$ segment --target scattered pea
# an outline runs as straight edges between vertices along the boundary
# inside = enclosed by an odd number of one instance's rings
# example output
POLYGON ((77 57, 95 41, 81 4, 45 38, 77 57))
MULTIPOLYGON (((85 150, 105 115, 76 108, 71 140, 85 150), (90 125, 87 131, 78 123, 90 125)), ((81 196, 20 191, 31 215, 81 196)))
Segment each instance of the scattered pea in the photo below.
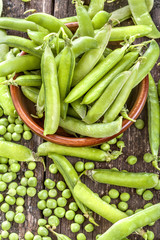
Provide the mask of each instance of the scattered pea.
POLYGON ((16 201, 15 197, 14 197, 7 195, 5 198, 5 202, 9 204, 10 205, 14 205, 16 201))
POLYGON ((19 240, 19 238, 18 234, 14 233, 11 233, 9 236, 9 240, 19 240))
POLYGON ((129 201, 130 197, 130 194, 126 192, 122 193, 121 193, 120 197, 121 201, 125 202, 129 201))
POLYGON ((132 156, 130 156, 125 160, 127 161, 129 165, 133 165, 136 164, 137 161, 137 157, 130 155, 132 156))
POLYGON ((117 143, 117 147, 121 149, 122 150, 125 146, 125 145, 124 141, 118 141, 117 143))
POLYGON ((42 200, 44 200, 48 198, 48 194, 47 190, 41 190, 38 194, 38 198, 42 200))
POLYGON ((4 125, 0 125, 0 135, 4 135, 6 132, 6 127, 4 125))
POLYGON ((129 208, 126 212, 127 215, 130 216, 134 214, 134 211, 130 209, 129 208))
POLYGON ((3 202, 4 198, 4 197, 1 193, 0 195, 0 203, 3 202))
POLYGON ((37 231, 40 236, 45 237, 43 236, 48 236, 48 232, 47 228, 43 227, 45 226, 41 226, 37 229, 39 230, 37 231))
POLYGON ((160 190, 160 181, 159 179, 157 186, 155 188, 156 190, 160 190))
POLYGON ((114 189, 110 189, 112 190, 109 190, 109 197, 113 199, 115 199, 119 197, 119 194, 118 190, 114 189))
POLYGON ((76 214, 74 218, 74 221, 79 224, 82 224, 83 223, 85 219, 83 215, 79 214, 76 214))
POLYGON ((44 185, 49 189, 53 189, 55 186, 56 185, 54 181, 50 179, 46 179, 44 182, 44 185))
POLYGON ((9 123, 7 119, 5 118, 1 118, 0 121, 0 125, 2 125, 6 127, 10 124, 9 123))
POLYGON ((142 119, 138 119, 137 121, 136 119, 135 126, 136 128, 140 130, 142 130, 144 127, 144 121, 142 119))
POLYGON ((38 209, 43 210, 46 208, 46 204, 45 200, 40 200, 37 204, 38 209))
POLYGON ((59 183, 58 181, 56 186, 59 191, 64 191, 66 188, 66 186, 65 182, 61 181, 59 181, 59 183))
POLYGON ((13 163, 10 167, 10 169, 11 171, 16 173, 19 172, 21 167, 19 163, 13 163))
POLYGON ((112 202, 111 201, 111 200, 110 196, 106 195, 102 197, 102 200, 108 203, 112 202))
POLYGON ((49 168, 49 172, 53 174, 55 174, 59 171, 58 170, 55 164, 54 163, 50 165, 49 168))
POLYGON ((92 162, 86 162, 85 165, 85 170, 91 170, 95 168, 95 164, 92 162))
POLYGON ((22 213, 17 213, 14 218, 14 221, 19 224, 20 224, 24 223, 25 219, 25 215, 22 213))
POLYGON ((75 212, 72 210, 68 210, 67 212, 66 210, 65 217, 67 220, 73 220, 75 216, 75 212))
POLYGON ((104 151, 109 151, 110 150, 110 146, 109 143, 104 143, 99 147, 104 151))
POLYGON ((153 205, 152 203, 148 203, 144 205, 144 209, 145 209, 153 205))
POLYGON ((16 195, 16 189, 12 188, 14 189, 8 189, 10 190, 6 193, 11 196, 12 196, 12 197, 16 195))
POLYGON ((31 129, 25 124, 23 124, 24 131, 29 131, 31 129))
POLYGON ((65 216, 65 209, 61 207, 56 207, 58 208, 54 209, 54 213, 57 217, 62 218, 65 216))
POLYGON ((77 161, 75 165, 75 168, 77 172, 83 172, 85 168, 84 166, 84 162, 80 161, 77 161))
POLYGON ((24 177, 22 177, 20 181, 20 183, 21 185, 26 187, 28 184, 28 178, 24 177))
POLYGON ((118 208, 122 211, 126 211, 128 208, 128 204, 125 202, 122 201, 118 203, 118 208))
POLYGON ((43 214, 46 218, 47 217, 51 216, 52 212, 52 210, 48 208, 46 208, 43 210, 43 214))
POLYGON ((137 196, 138 195, 140 195, 141 196, 145 190, 146 189, 136 189, 137 196))
POLYGON ((69 209, 74 211, 75 213, 78 209, 78 207, 76 203, 76 202, 71 202, 69 205, 69 209))
POLYGON ((48 193, 49 197, 54 198, 57 196, 57 190, 55 189, 51 189, 51 191, 50 189, 48 193))
POLYGON ((57 227, 60 223, 59 218, 57 216, 53 216, 53 215, 49 217, 48 220, 48 224, 53 227, 57 227))
POLYGON ((25 240, 33 240, 34 236, 30 231, 27 231, 25 234, 25 240))
POLYGON ((24 131, 23 136, 24 140, 31 140, 32 136, 32 135, 31 131, 24 131))
POLYGON ((0 117, 2 117, 4 113, 3 109, 0 107, 0 117))
POLYGON ((143 157, 143 160, 147 163, 148 163, 152 162, 154 158, 153 159, 153 155, 150 153, 145 153, 143 157))
POLYGON ((35 196, 37 191, 36 190, 34 187, 28 187, 27 190, 27 195, 30 197, 34 197, 35 196))
POLYGON ((69 189, 65 189, 62 193, 62 197, 63 197, 67 199, 69 199, 71 196, 71 191, 69 189))
POLYGON ((12 137, 13 141, 17 142, 21 140, 21 134, 14 132, 13 134, 12 132, 12 137))
POLYGON ((86 232, 92 232, 94 230, 94 226, 91 224, 87 224, 84 228, 86 232))
POLYGON ((15 124, 14 131, 15 132, 19 134, 23 132, 23 126, 21 124, 17 124, 16 126, 15 124))
POLYGON ((65 207, 67 203, 67 202, 66 198, 62 197, 60 197, 57 199, 57 203, 59 207, 65 207))
POLYGON ((25 186, 18 186, 16 190, 18 195, 21 196, 25 196, 27 191, 25 186))
POLYGON ((18 197, 16 200, 16 205, 19 206, 23 206, 25 201, 24 200, 22 197, 18 197))
POLYGON ((4 239, 8 238, 9 234, 9 232, 5 230, 4 229, 1 233, 1 237, 4 239))
POLYGON ((98 234, 97 236, 96 234, 96 240, 98 240, 102 234, 98 234))
POLYGON ((47 224, 47 220, 45 219, 39 219, 38 221, 38 225, 41 226, 43 226, 47 224))
POLYGON ((24 209, 24 207, 22 206, 17 206, 15 210, 16 210, 16 213, 23 213, 24 209))
POLYGON ((28 167, 28 169, 33 171, 36 167, 36 162, 29 162, 28 167))
POLYGON ((8 231, 11 227, 11 223, 9 221, 5 221, 3 222, 2 222, 1 226, 2 230, 3 230, 6 231, 4 230, 8 231))
POLYGON ((71 231, 74 233, 78 232, 80 229, 80 225, 77 223, 72 223, 71 226, 71 231))
POLYGON ((79 233, 77 236, 77 240, 86 240, 86 236, 82 233, 79 233))
POLYGON ((152 199, 153 198, 153 194, 150 190, 146 190, 143 194, 143 199, 146 201, 148 201, 152 199))
POLYGON ((30 178, 34 176, 34 172, 30 170, 27 170, 25 173, 25 177, 29 179, 30 178))
POLYGON ((37 181, 36 177, 30 177, 28 180, 28 186, 31 187, 36 187, 37 185, 37 181))
POLYGON ((112 139, 107 142, 109 145, 116 144, 117 140, 118 139, 114 138, 112 139))
POLYGON ((57 201, 54 199, 48 199, 46 203, 47 208, 51 209, 55 209, 57 206, 57 201))
POLYGON ((15 122, 15 118, 11 116, 8 116, 8 122, 12 124, 15 122))
POLYGON ((7 203, 3 203, 0 208, 2 212, 6 213, 7 212, 9 211, 9 204, 7 203))
POLYGON ((11 222, 14 220, 15 213, 13 211, 10 211, 6 212, 5 216, 8 221, 11 222))

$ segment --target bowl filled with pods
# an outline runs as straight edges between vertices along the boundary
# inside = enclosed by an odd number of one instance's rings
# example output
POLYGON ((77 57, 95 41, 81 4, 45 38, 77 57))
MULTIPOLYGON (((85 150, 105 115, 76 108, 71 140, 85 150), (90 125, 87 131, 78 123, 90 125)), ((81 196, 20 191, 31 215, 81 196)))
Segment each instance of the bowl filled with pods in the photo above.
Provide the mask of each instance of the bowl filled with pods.
MULTIPOLYGON (((138 23, 138 17, 134 16, 137 20, 136 25, 128 26, 116 26, 122 21, 130 18, 131 14, 135 15, 136 9, 128 6, 117 10, 111 13, 104 11, 100 5, 95 12, 91 11, 79 0, 75 1, 76 12, 76 16, 63 19, 57 19, 56 17, 43 13, 34 13, 23 19, 6 18, 4 17, 0 19, 0 28, 9 29, 25 32, 27 32, 29 39, 4 34, 0 42, 14 48, 22 50, 20 54, 10 58, 0 65, 0 72, 2 76, 10 76, 10 78, 2 83, 10 86, 11 94, 16 109, 20 117, 30 128, 34 132, 46 140, 63 145, 74 146, 87 146, 96 145, 109 140, 119 135, 134 123, 144 107, 147 98, 148 90, 148 74, 156 63, 159 55, 159 49, 158 45, 154 39, 150 40, 149 38, 157 38, 157 30, 151 19, 148 25, 143 24, 144 20, 138 23), (136 44, 134 40, 147 35, 147 41, 136 44)), ((149 11, 152 6, 148 6, 149 11)))

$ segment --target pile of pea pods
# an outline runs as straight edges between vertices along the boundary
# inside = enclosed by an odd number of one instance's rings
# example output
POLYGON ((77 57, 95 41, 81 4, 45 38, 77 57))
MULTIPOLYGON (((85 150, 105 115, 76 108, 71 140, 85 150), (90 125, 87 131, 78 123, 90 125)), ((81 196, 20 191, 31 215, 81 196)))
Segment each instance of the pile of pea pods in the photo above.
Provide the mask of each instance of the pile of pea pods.
MULTIPOLYGON (((121 131, 123 118, 130 119, 127 114, 127 100, 133 88, 141 82, 147 74, 149 75, 148 114, 149 139, 151 152, 145 154, 143 160, 159 170, 158 162, 160 119, 159 99, 160 93, 160 81, 158 85, 158 92, 153 78, 150 73, 159 56, 159 47, 155 39, 160 38, 160 34, 149 14, 154 4, 154 0, 128 0, 128 5, 111 13, 104 11, 104 0, 91 0, 89 6, 85 6, 81 0, 74 0, 77 16, 60 19, 45 13, 33 13, 24 19, 0 17, 0 116, 4 114, 7 118, 0 119, 0 134, 4 136, 0 138, 0 211, 4 213, 6 220, 1 224, 0 239, 19 240, 18 234, 11 231, 12 222, 23 224, 25 220, 25 196, 32 198, 38 196, 37 208, 41 211, 43 217, 38 220, 37 236, 28 230, 24 236, 24 240, 51 240, 49 233, 54 234, 58 240, 71 240, 70 238, 56 231, 63 217, 72 222, 69 230, 76 234, 76 240, 87 240, 84 233, 80 232, 80 225, 85 223, 84 230, 90 234, 98 225, 92 214, 97 214, 113 224, 105 233, 96 235, 96 240, 128 240, 128 236, 133 233, 147 240, 154 240, 154 233, 150 230, 145 231, 143 227, 153 225, 160 217, 160 203, 156 204, 149 203, 145 204, 144 209, 133 210, 128 208, 128 202, 131 196, 126 192, 120 193, 115 189, 110 189, 107 195, 101 197, 81 182, 81 177, 85 175, 95 182, 136 189, 136 193, 146 201, 154 199, 151 189, 160 190, 160 184, 159 175, 154 173, 120 171, 116 168, 108 169, 95 169, 94 162, 109 162, 118 158, 122 153, 125 144, 121 139, 122 135, 103 144, 99 148, 87 147, 69 147, 47 142, 42 143, 38 148, 36 153, 24 146, 10 141, 20 141, 22 131, 24 140, 30 140, 32 135, 29 129, 17 115, 10 94, 9 85, 20 86, 24 95, 35 104, 37 117, 42 118, 45 112, 44 125, 44 135, 54 134, 60 126, 71 133, 91 137, 109 137, 121 131), (44 183, 45 189, 38 190, 35 172, 37 162, 41 163, 46 171, 44 156, 48 157, 53 161, 47 170, 53 175, 60 173, 64 180, 56 182, 49 178, 45 179, 44 183), (24 32, 28 34, 29 39, 16 36, 7 35, 6 29, 24 32), (74 167, 65 156, 72 156, 92 161, 84 163, 78 160, 74 167), (124 27, 115 26, 132 17, 136 25, 124 27), (115 50, 108 48, 108 43, 114 41, 121 42, 115 50), (21 162, 25 163, 28 169, 24 172, 24 176, 20 176, 21 162), (148 37, 147 41, 137 44, 133 41, 144 36, 148 37), (71 22, 77 22, 75 32, 71 31, 71 22), (111 201, 120 197, 118 207, 111 201), (111 150, 111 145, 116 145, 117 149, 111 150), (75 201, 67 202, 72 196, 75 201)), ((133 165, 137 163, 137 158, 131 155, 126 160, 128 164, 133 165)), ((141 130, 144 126, 143 121, 139 119, 134 125, 141 130)), ((0 13, 2 2, 0 1, 0 13)))

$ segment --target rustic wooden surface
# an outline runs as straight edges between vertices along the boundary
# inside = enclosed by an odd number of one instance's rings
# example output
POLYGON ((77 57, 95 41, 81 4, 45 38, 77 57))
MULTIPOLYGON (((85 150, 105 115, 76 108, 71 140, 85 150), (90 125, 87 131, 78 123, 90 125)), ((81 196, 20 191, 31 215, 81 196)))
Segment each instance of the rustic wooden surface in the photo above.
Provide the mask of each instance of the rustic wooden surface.
MULTIPOLYGON (((147 124, 147 109, 145 107, 140 117, 145 121, 145 128, 140 131, 136 129, 134 125, 124 133, 123 140, 125 141, 126 147, 124 150, 124 154, 117 160, 109 164, 107 163, 96 163, 97 168, 101 167, 106 168, 116 167, 121 170, 124 169, 138 172, 143 171, 152 172, 156 172, 154 168, 149 164, 143 162, 143 157, 144 153, 149 151, 147 124), (135 155, 138 159, 138 163, 132 167, 128 165, 125 160, 130 155, 135 155)), ((71 16, 75 14, 75 9, 70 0, 31 0, 31 2, 25 3, 20 0, 4 0, 4 7, 3 16, 24 18, 24 12, 29 9, 36 9, 40 11, 52 14, 59 18, 71 16)), ((38 218, 42 217, 42 213, 36 208, 38 197, 30 198, 25 197, 25 209, 26 221, 23 225, 13 224, 11 232, 15 231, 15 232, 19 233, 20 239, 23 239, 26 231, 29 230, 36 234, 37 230, 37 222, 38 218)), ((97 216, 96 219, 100 227, 96 227, 94 232, 87 234, 84 230, 84 226, 88 223, 87 219, 82 226, 81 231, 85 233, 87 237, 87 240, 94 240, 97 234, 102 233, 112 225, 105 220, 97 216)), ((129 192, 131 194, 131 198, 129 201, 129 209, 135 210, 143 207, 146 202, 140 196, 136 195, 135 190, 130 190, 123 188, 114 187, 118 189, 121 193, 125 191, 129 192)), ((48 171, 44 174, 41 164, 38 164, 36 169, 35 174, 38 179, 38 190, 42 189, 44 188, 43 183, 44 179, 49 177, 56 180, 63 179, 59 174, 53 176, 48 171)), ((101 184, 96 184, 84 177, 84 182, 91 188, 101 196, 108 193, 109 188, 110 189, 114 186, 108 186, 101 184)), ((56 230, 67 235, 73 240, 76 240, 76 234, 70 232, 70 222, 62 218, 60 226, 56 230)), ((156 0, 151 14, 154 21, 160 30, 160 4, 159 0, 156 0)), ((24 141, 20 142, 36 151, 38 145, 44 141, 37 136, 35 135, 29 143, 24 141)), ((127 4, 127 0, 123 0, 117 1, 111 4, 106 4, 105 9, 110 12, 114 9, 118 8, 127 4)), ((155 240, 160 240, 160 220, 152 227, 147 227, 147 229, 152 229, 155 234, 155 240)), ((152 72, 156 81, 160 80, 160 73, 158 67, 155 66, 152 72)), ((153 190, 154 196, 152 203, 158 203, 160 200, 160 192, 153 190)), ((27 165, 22 163, 22 169, 19 178, 24 175, 27 165)), ((5 219, 4 214, 0 213, 0 224, 5 219)), ((142 239, 140 236, 132 235, 129 239, 142 239)), ((80 159, 74 158, 69 158, 72 163, 74 163, 80 159)), ((47 169, 51 161, 47 159, 47 169)), ((111 203, 119 203, 119 199, 111 203)), ((14 32, 9 32, 13 34, 18 34, 14 32)), ((51 235, 53 240, 55 238, 51 235)), ((160 41, 158 41, 159 45, 160 41)))

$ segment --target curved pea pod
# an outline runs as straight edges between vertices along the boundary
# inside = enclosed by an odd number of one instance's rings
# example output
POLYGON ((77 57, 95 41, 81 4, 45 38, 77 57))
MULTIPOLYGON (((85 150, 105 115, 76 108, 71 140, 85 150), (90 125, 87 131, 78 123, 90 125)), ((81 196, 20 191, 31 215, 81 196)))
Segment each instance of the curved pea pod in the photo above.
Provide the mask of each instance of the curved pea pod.
POLYGON ((148 107, 148 123, 149 141, 152 154, 156 160, 157 160, 159 149, 160 140, 159 142, 160 123, 160 112, 158 95, 156 85, 152 76, 149 73, 149 87, 147 103, 148 107))
POLYGON ((92 24, 94 28, 95 29, 99 29, 103 27, 108 21, 109 17, 110 19, 111 14, 105 11, 99 11, 92 19, 92 24))
POLYGON ((58 83, 57 72, 55 60, 52 52, 49 46, 47 45, 42 56, 41 65, 42 79, 43 85, 44 83, 45 107, 45 111, 44 130, 44 135, 50 134, 54 134, 57 130, 59 125, 60 113, 60 97, 58 83))
POLYGON ((59 155, 55 153, 54 154, 50 154, 47 156, 53 160, 57 167, 59 171, 63 177, 71 192, 78 206, 83 213, 86 218, 89 218, 89 220, 96 224, 94 221, 94 220, 90 215, 88 211, 88 208, 84 205, 86 204, 81 203, 77 197, 75 196, 74 192, 74 188, 79 178, 78 174, 77 173, 71 163, 63 156, 59 155))
POLYGON ((96 148, 86 147, 72 147, 64 146, 49 142, 45 142, 45 143, 40 144, 37 151, 38 156, 46 156, 50 153, 55 153, 68 156, 72 156, 86 159, 94 161, 106 161, 107 157, 107 153, 104 151, 96 148))
POLYGON ((118 95, 114 101, 105 113, 104 117, 103 122, 111 122, 115 120, 121 111, 125 104, 131 92, 135 82, 137 78, 139 66, 140 66, 140 61, 138 61, 134 67, 129 78, 128 78, 126 82, 120 91, 118 95))
POLYGON ((42 118, 43 116, 43 114, 45 106, 45 97, 44 88, 44 84, 42 83, 39 93, 37 98, 36 107, 36 113, 39 118, 42 118))
POLYGON ((91 19, 100 11, 104 9, 104 4, 105 0, 91 0, 89 5, 88 12, 91 19))
POLYGON ((27 32, 28 35, 31 40, 38 45, 42 45, 43 43, 44 38, 47 34, 48 33, 37 31, 35 31, 28 29, 27 32))
MULTIPOLYGON (((4 44, 0 44, 0 62, 4 61, 5 59, 6 54, 9 52, 9 48, 8 45, 4 44)), ((6 36, 7 35, 5 30, 0 30, 0 39, 6 36)))
MULTIPOLYGON (((136 231, 137 229, 145 226, 160 219, 160 203, 158 203, 137 213, 136 213, 131 216, 121 220, 116 223, 109 228, 105 233, 100 236, 99 240, 120 240, 128 236, 132 233, 136 231)), ((147 239, 149 238, 144 238, 147 239)))
POLYGON ((81 104, 82 100, 81 98, 79 99, 78 99, 75 101, 71 103, 72 108, 73 108, 80 117, 82 119, 86 116, 87 106, 83 104, 81 104))
MULTIPOLYGON (((2 85, 0 85, 0 104, 2 107, 4 111, 5 116, 6 115, 9 115, 13 117, 16 117, 17 115, 16 111, 11 98, 10 92, 8 86, 2 85)), ((0 83, 1 83, 7 79, 5 77, 1 77, 0 79, 0 83)))
POLYGON ((95 49, 92 49, 85 53, 82 57, 78 63, 75 68, 73 79, 73 83, 72 86, 74 86, 80 82, 94 67, 98 62, 103 54, 104 51, 108 43, 110 36, 111 32, 111 28, 112 28, 110 24, 106 24, 103 28, 99 30, 95 36, 95 40, 97 41, 98 45, 99 46, 95 49))
POLYGON ((28 21, 30 21, 35 23, 41 26, 46 29, 50 32, 58 32, 62 26, 62 28, 63 28, 65 32, 68 36, 70 39, 73 35, 72 32, 64 25, 66 24, 63 24, 60 20, 53 16, 45 13, 36 13, 32 14, 25 19, 28 21))
POLYGON ((114 68, 109 71, 106 75, 87 92, 83 99, 82 104, 89 104, 93 102, 99 98, 104 91, 105 89, 109 84, 120 72, 128 70, 131 67, 138 57, 139 53, 138 51, 132 51, 134 52, 130 52, 125 55, 118 64, 116 64, 114 68))
POLYGON ((3 82, 3 85, 9 85, 22 86, 37 87, 41 86, 42 82, 41 77, 40 75, 20 75, 22 76, 18 76, 14 81, 12 78, 8 80, 3 82))
POLYGON ((60 119, 60 125, 61 127, 79 134, 83 136, 93 137, 98 138, 108 137, 118 133, 121 130, 122 126, 122 117, 120 117, 115 121, 111 123, 97 123, 89 125, 77 119, 71 118, 72 117, 68 117, 64 120, 60 119))
POLYGON ((38 49, 37 50, 37 45, 30 40, 20 37, 14 36, 8 36, 10 35, 7 36, 0 39, 0 44, 6 44, 10 47, 16 47, 24 51, 37 57, 41 57, 42 53, 42 50, 38 49))
POLYGON ((59 19, 62 23, 66 24, 67 23, 77 22, 78 21, 77 16, 70 16, 72 17, 68 17, 59 19))
POLYGON ((75 67, 75 59, 73 51, 71 47, 72 46, 66 46, 63 52, 62 53, 59 65, 58 72, 58 77, 60 96, 61 105, 60 109, 61 113, 61 116, 64 120, 66 117, 68 108, 68 104, 64 102, 64 100, 68 93, 69 93, 72 81, 74 69, 75 67))
POLYGON ((152 29, 152 30, 148 35, 147 33, 147 37, 154 38, 160 38, 160 33, 156 27, 148 11, 147 6, 145 0, 140 0, 142 1, 136 0, 128 0, 129 6, 131 10, 131 12, 133 16, 136 23, 136 24, 141 25, 146 25, 151 27, 152 29))
POLYGON ((97 100, 87 113, 86 117, 83 119, 86 123, 91 124, 95 122, 102 117, 114 101, 124 85, 129 78, 131 74, 131 72, 130 71, 126 71, 119 74, 119 75, 115 77, 98 100, 97 100))
POLYGON ((158 183, 159 178, 157 174, 152 173, 148 173, 144 172, 138 173, 128 172, 116 171, 108 169, 96 169, 94 170, 89 170, 85 172, 86 175, 94 181, 101 183, 109 184, 113 185, 126 187, 131 188, 141 188, 145 189, 154 188, 158 183))
POLYGON ((25 55, 23 56, 18 56, 14 58, 7 60, 1 63, 0 64, 0 77, 5 76, 6 76, 15 72, 19 73, 27 70, 33 70, 40 69, 40 58, 33 56, 29 55, 25 55))
POLYGON ((127 36, 128 38, 132 36, 136 36, 134 37, 138 38, 148 35, 152 30, 153 29, 149 26, 145 25, 135 25, 137 26, 132 26, 116 27, 112 28, 111 34, 110 41, 122 41, 126 39, 127 36))
POLYGON ((34 87, 30 87, 22 86, 21 89, 25 97, 27 98, 34 103, 37 103, 38 93, 39 95, 39 89, 34 87))

